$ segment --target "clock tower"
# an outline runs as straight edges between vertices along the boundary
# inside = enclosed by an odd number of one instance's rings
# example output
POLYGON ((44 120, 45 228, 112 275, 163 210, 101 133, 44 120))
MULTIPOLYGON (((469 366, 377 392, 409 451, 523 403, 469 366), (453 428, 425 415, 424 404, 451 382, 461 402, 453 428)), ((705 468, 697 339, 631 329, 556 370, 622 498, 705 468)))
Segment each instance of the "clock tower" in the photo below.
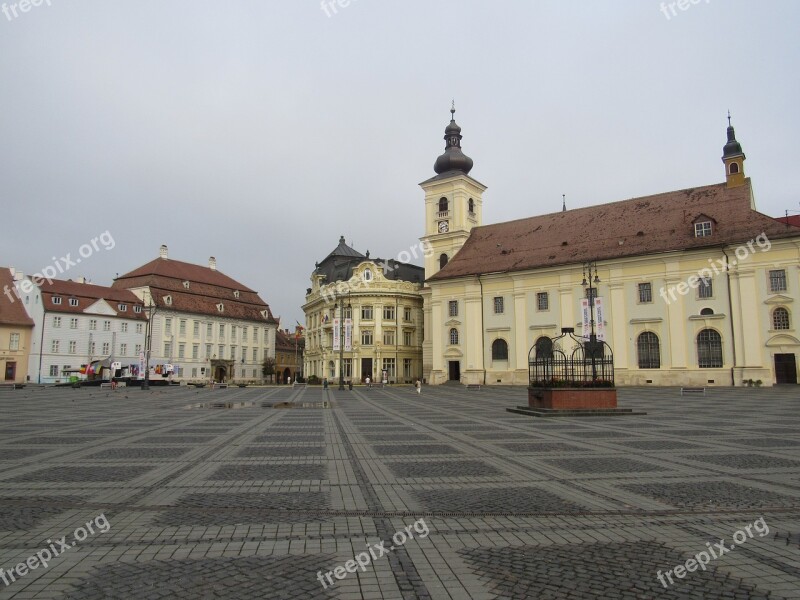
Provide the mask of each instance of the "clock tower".
POLYGON ((461 129, 454 120, 455 106, 451 110, 451 120, 445 131, 444 139, 446 143, 445 152, 437 158, 434 168, 437 175, 419 184, 425 192, 425 234, 420 240, 433 252, 427 252, 425 260, 425 278, 429 278, 443 267, 465 243, 473 227, 480 226, 482 222, 482 194, 486 187, 468 175, 473 166, 473 161, 461 151, 461 129))

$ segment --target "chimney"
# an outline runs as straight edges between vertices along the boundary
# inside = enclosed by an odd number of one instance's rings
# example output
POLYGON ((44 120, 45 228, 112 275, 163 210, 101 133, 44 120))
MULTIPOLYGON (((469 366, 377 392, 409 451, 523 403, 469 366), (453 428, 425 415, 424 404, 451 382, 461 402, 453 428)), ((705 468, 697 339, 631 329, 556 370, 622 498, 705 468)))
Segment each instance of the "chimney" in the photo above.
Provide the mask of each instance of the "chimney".
POLYGON ((213 256, 209 258, 209 264, 208 262, 209 267, 212 271, 216 271, 217 269, 216 260, 213 256))
POLYGON ((81 284, 86 284, 87 282, 86 278, 84 277, 79 277, 78 279, 77 277, 77 282, 81 284))
POLYGON ((167 245, 162 244, 160 247, 159 255, 161 259, 168 259, 168 249, 167 245))

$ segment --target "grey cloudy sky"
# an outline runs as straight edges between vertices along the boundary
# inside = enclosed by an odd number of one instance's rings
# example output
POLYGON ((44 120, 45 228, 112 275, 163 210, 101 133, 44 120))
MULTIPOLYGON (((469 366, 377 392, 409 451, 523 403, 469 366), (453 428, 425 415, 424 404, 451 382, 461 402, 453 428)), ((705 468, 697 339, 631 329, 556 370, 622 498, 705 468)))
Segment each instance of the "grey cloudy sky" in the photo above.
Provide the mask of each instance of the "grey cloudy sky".
POLYGON ((392 257, 415 243, 423 231, 423 194, 416 184, 433 175, 432 164, 443 149, 450 100, 455 97, 465 152, 476 161, 472 175, 490 188, 484 195, 485 224, 560 210, 562 192, 572 208, 723 181, 721 153, 730 108, 760 211, 775 216, 800 208, 796 181, 800 86, 799 2, 792 1, 703 0, 663 14, 659 0, 569 1, 357 0, 327 17, 318 0, 135 1, 53 0, 13 17, 13 0, 5 0, 8 14, 0 13, 0 194, 2 205, 0 264, 34 272, 109 229, 117 245, 99 252, 68 273, 101 284, 156 257, 160 243, 168 244, 171 258, 204 264, 215 255, 220 270, 259 291, 287 327, 303 320, 301 308, 313 265, 335 247, 340 235, 371 256, 392 257))

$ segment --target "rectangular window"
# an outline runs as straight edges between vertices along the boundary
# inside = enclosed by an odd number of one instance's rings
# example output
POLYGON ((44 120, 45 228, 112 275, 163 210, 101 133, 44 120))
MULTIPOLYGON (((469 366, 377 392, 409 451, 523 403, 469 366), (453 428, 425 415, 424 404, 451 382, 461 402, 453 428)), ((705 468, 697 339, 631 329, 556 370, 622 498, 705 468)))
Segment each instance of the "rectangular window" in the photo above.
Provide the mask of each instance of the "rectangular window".
POLYGON ((698 299, 706 299, 713 298, 713 291, 712 280, 709 278, 699 278, 698 295, 698 299))
POLYGON ((172 351, 172 347, 170 342, 165 342, 164 345, 164 357, 169 358, 171 357, 172 351))
POLYGON ((178 358, 185 358, 185 344, 181 343, 180 342, 178 349, 178 358))
POLYGON ((51 343, 51 352, 54 353, 59 353, 60 349, 60 341, 58 340, 52 340, 51 343))
POLYGON ((373 307, 371 306, 362 306, 361 313, 361 319, 364 320, 372 320, 373 318, 373 307))
POLYGON ((504 297, 494 297, 494 314, 504 314, 504 297))
POLYGON ((192 348, 192 357, 193 359, 197 359, 199 358, 199 354, 200 348, 198 344, 194 344, 192 348))
POLYGON ((389 346, 395 345, 396 336, 394 330, 383 331, 383 344, 389 346))
POLYGON ((9 349, 12 351, 19 351, 20 333, 11 333, 10 336, 9 349))
POLYGON ((137 305, 133 307, 134 313, 136 313, 138 314, 142 312, 142 307, 137 305))
POLYGON ((192 368, 192 375, 191 373, 192 378, 196 378, 197 376, 197 368, 195 367, 196 368, 192 368))
POLYGON ((164 322, 164 331, 167 333, 171 333, 172 329, 172 318, 169 317, 165 317, 164 322))
POLYGON ((51 377, 57 377, 58 375, 58 366, 56 365, 52 365, 50 366, 50 370, 49 372, 51 377))
MULTIPOLYGON (((225 324, 220 324, 219 327, 219 337, 220 341, 224 340, 225 338, 225 334, 226 330, 225 328, 225 324)), ((222 356, 219 357, 222 358, 222 356)))
POLYGON ((207 359, 211 358, 212 352, 212 345, 210 344, 206 344, 205 349, 205 358, 207 359))
POLYGON ((200 324, 198 321, 194 321, 193 324, 193 337, 195 338, 199 338, 200 334, 200 324))
POLYGON ((127 354, 127 344, 125 343, 121 343, 120 348, 120 355, 122 356, 126 356, 127 354))
POLYGON ((230 349, 230 359, 235 361, 237 352, 237 347, 232 345, 230 349))
POLYGON ((90 356, 91 356, 95 355, 96 351, 96 343, 94 342, 90 342, 89 345, 89 352, 90 356))
POLYGON ((111 321, 106 320, 104 321, 103 322, 103 331, 105 331, 107 332, 111 330, 111 321))
POLYGON ((231 328, 231 341, 235 342, 237 339, 237 328, 234 324, 231 328))
POLYGON ((395 306, 383 306, 383 320, 394 321, 395 319, 395 306))
POLYGON ((537 311, 549 311, 549 292, 540 292, 536 294, 537 302, 537 311))
POLYGON ((62 298, 57 296, 54 296, 52 299, 53 304, 56 305, 61 305, 62 303, 62 298))
POLYGON ((137 323, 136 326, 136 333, 139 334, 143 333, 143 324, 139 323, 137 323))
POLYGON ((409 346, 413 345, 413 333, 409 331, 406 331, 403 333, 404 337, 404 344, 405 346, 409 346))
POLYGON ((60 316, 56 316, 54 317, 53 318, 53 328, 60 328, 61 326, 61 318, 60 316))
POLYGON ((127 312, 127 305, 123 304, 118 304, 118 308, 120 312, 127 312))
POLYGON ((256 327, 253 328, 253 333, 252 340, 254 343, 258 343, 258 328, 256 327))
POLYGON ((77 342, 75 341, 70 341, 69 344, 69 353, 72 354, 76 354, 77 352, 77 342))
POLYGON ((403 358, 403 374, 406 379, 410 379, 412 376, 412 359, 408 358, 403 358))
POLYGON ((781 269, 782 270, 770 270, 769 274, 770 292, 775 293, 783 292, 787 291, 786 271, 781 269))
POLYGON ((224 359, 224 349, 225 349, 224 345, 219 345, 218 348, 218 352, 217 357, 218 355, 219 359, 224 359))
POLYGON ((142 352, 143 348, 141 344, 136 344, 135 347, 135 352, 136 356, 139 356, 142 352))
POLYGON ((404 321, 409 322, 412 320, 412 309, 409 307, 404 307, 404 321))
POLYGON ((213 336, 213 325, 209 322, 206 327, 206 338, 210 340, 213 336))
POLYGON ((122 324, 121 322, 120 331, 123 333, 127 333, 128 331, 128 323, 124 322, 122 324))
POLYGON ((69 306, 73 307, 77 307, 79 303, 77 298, 70 298, 69 301, 69 306))
POLYGON ((185 319, 180 319, 179 322, 179 335, 185 335, 187 330, 187 320, 185 319))
POLYGON ((639 303, 652 303, 652 288, 651 283, 638 283, 638 298, 639 303))
POLYGON ((343 365, 344 369, 344 377, 348 379, 352 377, 352 359, 347 358, 349 359, 344 359, 343 365))
POLYGON ((71 318, 70 321, 70 329, 77 329, 78 327, 78 319, 76 318, 71 318))
POLYGON ((254 362, 258 362, 258 348, 253 348, 252 353, 252 361, 254 362))
POLYGON ((452 317, 458 316, 458 301, 454 300, 450 300, 448 304, 449 310, 449 316, 452 317))
POLYGON ((104 342, 102 346, 102 354, 107 356, 110 355, 110 343, 108 342, 104 342))
POLYGON ((383 358, 383 371, 386 371, 388 378, 392 379, 396 377, 395 368, 395 358, 383 358))
POLYGON ((364 345, 369 346, 373 345, 373 331, 369 329, 361 330, 361 344, 364 345))
POLYGON ((247 341, 248 333, 248 328, 247 326, 243 326, 242 329, 242 341, 247 341))
POLYGON ((91 319, 89 323, 89 329, 92 331, 97 330, 97 320, 95 319, 91 319))
POLYGON ((695 223, 695 237, 706 237, 712 235, 712 226, 711 222, 707 222, 695 223))

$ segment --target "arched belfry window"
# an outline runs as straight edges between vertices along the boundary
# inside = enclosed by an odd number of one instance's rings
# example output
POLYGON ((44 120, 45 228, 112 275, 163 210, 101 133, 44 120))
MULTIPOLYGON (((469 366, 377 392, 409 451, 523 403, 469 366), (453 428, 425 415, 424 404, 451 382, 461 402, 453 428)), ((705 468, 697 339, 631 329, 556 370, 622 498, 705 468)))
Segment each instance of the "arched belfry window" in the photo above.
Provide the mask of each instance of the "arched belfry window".
POLYGON ((448 258, 447 254, 444 253, 440 255, 439 260, 439 269, 443 268, 447 264, 449 259, 448 258))
POLYGON ((471 197, 468 201, 468 211, 470 214, 474 214, 474 201, 471 197))
POLYGON ((439 199, 438 208, 439 212, 444 212, 448 211, 449 207, 448 206, 448 200, 445 196, 439 199))
POLYGON ((735 174, 739 173, 739 164, 736 162, 732 162, 730 165, 730 174, 735 174))

